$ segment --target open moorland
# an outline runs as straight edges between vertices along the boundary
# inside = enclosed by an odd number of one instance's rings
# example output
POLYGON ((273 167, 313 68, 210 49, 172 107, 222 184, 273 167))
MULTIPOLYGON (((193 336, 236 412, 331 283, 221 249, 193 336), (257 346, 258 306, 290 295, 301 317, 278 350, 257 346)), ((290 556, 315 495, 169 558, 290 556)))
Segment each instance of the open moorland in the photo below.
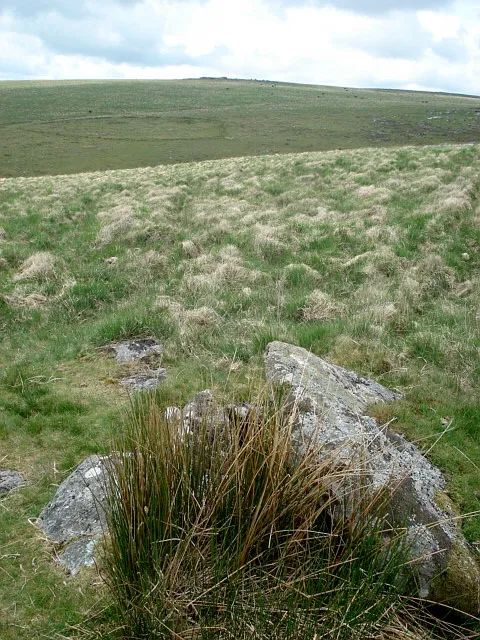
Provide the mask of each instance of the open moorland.
MULTIPOLYGON (((157 394, 178 405, 205 387, 240 396, 262 379, 261 356, 267 342, 276 339, 292 342, 404 393, 403 400, 371 411, 382 421, 415 441, 447 475, 449 493, 463 515, 463 531, 474 546, 480 542, 479 494, 480 270, 479 146, 458 144, 423 147, 381 148, 250 157, 75 175, 3 179, 0 183, 0 328, 1 334, 0 463, 23 472, 28 484, 0 502, 0 635, 2 639, 72 637, 71 625, 80 624, 106 602, 104 590, 88 576, 72 580, 52 562, 54 552, 32 523, 66 474, 88 454, 108 450, 130 399, 118 380, 129 374, 129 365, 119 365, 102 347, 114 340, 130 337, 156 337, 164 346, 163 362, 168 375, 157 394)), ((52 147, 41 164, 31 157, 30 172, 83 169, 87 167, 87 147, 76 157, 55 155, 52 147)), ((136 154, 116 156, 106 134, 94 156, 101 166, 103 146, 120 164, 154 161, 136 154)), ((23 140, 45 140, 51 129, 39 101, 36 131, 23 140)), ((257 92, 294 92, 287 86, 258 85, 257 92)), ((7 92, 49 92, 49 87, 12 87, 7 92)), ((385 92, 385 105, 392 106, 401 94, 385 92)), ((254 95, 252 85, 240 84, 246 100, 254 95)), ((77 85, 65 85, 61 90, 74 95, 77 85)), ((23 172, 26 164, 11 165, 13 172, 23 172)), ((15 162, 23 162, 20 142, 15 162)), ((104 637, 97 621, 95 637, 104 637)), ((100 85, 87 85, 93 96, 100 85)), ((110 107, 97 105, 98 115, 110 107)), ((371 142, 372 128, 363 133, 371 142)), ((113 127, 111 119, 100 126, 113 127)))
POLYGON ((480 98, 426 92, 344 88, 257 81, 204 79, 177 81, 120 81, 0 82, 0 177, 73 173, 86 171, 127 168, 238 156, 379 146, 412 145, 478 141, 480 134, 480 98))

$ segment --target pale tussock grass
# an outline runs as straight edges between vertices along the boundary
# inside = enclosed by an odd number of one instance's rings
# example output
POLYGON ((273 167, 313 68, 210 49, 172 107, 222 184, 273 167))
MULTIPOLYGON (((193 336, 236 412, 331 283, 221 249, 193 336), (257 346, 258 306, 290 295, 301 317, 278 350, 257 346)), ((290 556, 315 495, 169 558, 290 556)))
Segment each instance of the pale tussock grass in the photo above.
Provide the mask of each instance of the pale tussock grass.
POLYGON ((246 284, 251 284, 256 282, 263 278, 263 274, 259 271, 247 268, 239 264, 225 262, 216 265, 213 270, 205 273, 185 274, 181 284, 181 288, 188 292, 211 292, 228 289, 237 289, 246 284))
MULTIPOLYGON (((351 266, 351 264, 355 264, 360 261, 364 263, 362 270, 365 275, 369 276, 370 282, 372 277, 379 275, 381 280, 386 276, 392 277, 398 274, 403 270, 407 268, 407 261, 397 255, 389 245, 380 245, 378 249, 359 254, 346 263, 345 266, 351 266)), ((380 238, 375 239, 380 240, 380 238)))
POLYGON ((165 254, 153 249, 147 251, 138 255, 138 262, 140 266, 148 270, 156 272, 160 270, 164 270, 167 268, 168 260, 165 254))
POLYGON ((18 272, 12 278, 14 282, 18 282, 28 280, 36 280, 43 281, 51 279, 56 276, 56 258, 51 252, 41 251, 33 254, 22 263, 18 272))
POLYGON ((228 244, 221 247, 218 253, 218 256, 222 262, 228 262, 235 263, 241 265, 243 262, 243 256, 241 250, 236 245, 228 244))
POLYGON ((301 310, 301 317, 306 321, 316 321, 329 320, 333 318, 341 316, 345 311, 345 305, 342 303, 336 300, 329 294, 319 289, 315 289, 307 297, 305 304, 301 310))
POLYGON ((182 302, 170 296, 163 295, 156 298, 155 305, 155 309, 166 311, 177 326, 182 337, 184 337, 196 329, 214 328, 219 326, 222 320, 218 312, 212 307, 205 305, 197 306, 193 308, 186 308, 182 302))
POLYGON ((284 225, 264 224, 256 223, 251 231, 253 240, 252 241, 253 246, 257 254, 266 257, 274 255, 281 255, 286 252, 288 248, 294 247, 296 238, 290 234, 289 247, 284 240, 286 234, 284 225))
POLYGON ((375 200, 380 203, 384 203, 388 201, 390 196, 390 191, 384 187, 380 187, 373 185, 360 186, 362 187, 357 188, 356 193, 360 198, 371 198, 375 200))
POLYGON ((447 266, 443 257, 434 253, 428 253, 418 261, 409 271, 413 276, 414 280, 418 283, 418 287, 414 294, 417 296, 429 296, 447 291, 452 287, 455 282, 455 274, 452 268, 447 266))
POLYGON ((202 254, 196 258, 186 261, 184 275, 180 286, 184 291, 192 293, 211 292, 217 292, 231 288, 237 289, 245 285, 262 281, 267 275, 258 270, 247 267, 240 249, 234 245, 225 245, 216 253, 202 254))
POLYGON ((367 281, 357 288, 352 297, 351 302, 351 308, 355 309, 355 314, 372 316, 377 320, 382 318, 386 319, 391 317, 395 309, 395 290, 392 290, 392 284, 389 278, 381 275, 377 272, 374 277, 370 277, 367 281))
POLYGON ((318 282, 322 280, 322 276, 317 270, 306 264, 301 262, 296 263, 290 263, 284 267, 283 271, 287 278, 289 274, 294 274, 298 273, 303 277, 311 278, 313 282, 318 282))
MULTIPOLYGON (((368 228, 364 232, 366 237, 371 241, 390 244, 394 244, 399 241, 401 234, 401 230, 397 227, 387 224, 376 224, 368 228)), ((383 219, 376 219, 375 223, 381 223, 383 219)), ((378 215, 376 211, 374 215, 378 215)))
POLYGON ((380 204, 373 204, 368 207, 357 212, 360 218, 366 221, 375 223, 379 226, 383 224, 386 220, 388 216, 388 211, 386 207, 380 204))
POLYGON ((456 212, 461 213, 467 212, 471 209, 475 190, 471 180, 463 175, 461 175, 452 182, 443 185, 435 192, 435 196, 431 201, 434 212, 443 213, 452 213, 456 212))
POLYGON ((97 234, 96 241, 99 246, 104 246, 118 240, 124 240, 130 238, 134 238, 140 229, 141 225, 136 215, 133 207, 128 204, 116 204, 116 206, 106 210, 100 211, 97 216, 101 226, 97 234))
POLYGON ((406 190, 410 188, 415 192, 420 193, 428 193, 438 190, 442 185, 442 178, 439 172, 430 170, 411 182, 410 185, 405 185, 402 187, 406 190))
POLYGON ((477 205, 477 206, 473 215, 473 222, 474 226, 478 229, 480 229, 480 205, 477 205))
POLYGON ((198 257, 201 252, 201 250, 197 243, 191 240, 186 240, 181 243, 183 253, 189 258, 194 258, 198 257))
POLYGON ((232 224, 242 219, 245 214, 252 212, 253 206, 246 201, 228 196, 221 196, 219 197, 199 197, 195 198, 190 207, 190 211, 193 218, 198 224, 214 224, 226 219, 232 224))
POLYGON ((310 212, 297 214, 292 216, 291 221, 310 226, 314 228, 317 224, 322 224, 327 222, 332 223, 338 221, 339 218, 350 219, 350 215, 345 215, 323 206, 317 206, 316 208, 312 208, 310 212))
POLYGON ((11 293, 2 295, 4 300, 12 309, 30 309, 30 310, 42 308, 48 304, 48 297, 38 292, 29 292, 17 287, 11 293))
POLYGON ((69 304, 69 294, 71 290, 76 284, 76 280, 65 273, 60 277, 56 272, 53 291, 51 285, 51 280, 43 278, 38 282, 27 282, 17 285, 8 293, 3 294, 2 298, 11 308, 16 309, 34 310, 35 309, 52 309, 60 303, 69 304))

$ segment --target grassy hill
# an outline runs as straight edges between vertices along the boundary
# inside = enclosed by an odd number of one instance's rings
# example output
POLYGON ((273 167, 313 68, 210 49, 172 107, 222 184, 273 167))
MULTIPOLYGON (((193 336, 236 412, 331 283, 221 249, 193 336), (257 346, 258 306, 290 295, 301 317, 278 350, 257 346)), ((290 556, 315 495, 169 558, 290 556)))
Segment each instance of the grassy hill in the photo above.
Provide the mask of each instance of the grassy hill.
POLYGON ((362 89, 237 80, 206 80, 173 81, 110 81, 0 82, 0 177, 72 173, 95 170, 127 168, 225 157, 410 144, 414 145, 480 141, 480 98, 433 93, 362 89))
MULTIPOLYGON (((447 474, 450 493, 465 514, 464 530, 472 544, 480 541, 478 470, 480 465, 479 420, 480 181, 480 147, 471 144, 277 155, 74 175, 0 180, 0 362, 0 465, 21 470, 28 478, 28 486, 2 500, 0 507, 0 637, 5 640, 70 634, 68 625, 80 622, 102 601, 103 590, 85 580, 70 581, 52 562, 52 552, 29 521, 37 516, 71 468, 90 452, 107 450, 129 398, 118 382, 129 370, 116 362, 101 348, 114 339, 152 335, 164 343, 168 377, 159 393, 179 403, 206 387, 243 392, 261 379, 263 347, 272 339, 288 340, 405 393, 405 399, 375 414, 417 442, 447 474)), ((46 99, 51 112, 81 114, 89 103, 78 98, 89 91, 98 116, 109 111, 131 113, 132 105, 143 112, 141 90, 155 86, 174 120, 179 115, 174 103, 181 93, 196 126, 203 117, 185 83, 111 83, 117 98, 99 98, 102 83, 3 87, 2 100, 12 91, 10 119, 23 119, 32 105, 27 101, 21 110, 19 98, 38 91, 36 135, 46 139, 53 126, 41 100, 46 99), (162 86, 178 91, 177 97, 162 92, 162 86), (62 94, 66 99, 54 107, 53 98, 62 94)), ((197 82, 193 85, 236 123, 248 103, 250 118, 255 118, 255 96, 259 102, 256 124, 273 111, 287 136, 283 115, 294 112, 306 119, 319 89, 261 84, 197 82), (234 90, 245 102, 235 104, 234 90), (268 108, 262 94, 272 96, 268 108)), ((54 153, 55 137, 49 155, 30 160, 32 171, 86 168, 90 151, 75 156, 59 138, 70 164, 54 153)), ((421 104, 421 95, 385 93, 382 108, 388 111, 404 100, 404 118, 434 107, 421 104)), ((370 122, 379 92, 345 93, 344 101, 358 102, 358 116, 370 122)), ((92 162, 107 162, 100 149, 110 149, 110 162, 137 163, 148 142, 117 158, 106 134, 92 162)), ((59 130, 79 131, 79 123, 115 129, 114 118, 96 119, 85 114, 85 120, 65 120, 59 130)), ((424 97, 436 101, 457 101, 472 113, 476 101, 446 96, 424 97)), ((343 103, 338 90, 324 89, 332 111, 343 103)), ((253 144, 254 131, 250 122, 238 144, 253 144)), ((355 130, 368 138, 374 129, 363 130, 350 120, 351 145, 355 130)), ((136 132, 148 121, 147 116, 130 121, 136 132)), ((182 141, 182 153, 188 154, 188 141, 182 141)), ((119 117, 116 136, 126 120, 119 117)), ((193 135, 192 146, 201 149, 193 135)))

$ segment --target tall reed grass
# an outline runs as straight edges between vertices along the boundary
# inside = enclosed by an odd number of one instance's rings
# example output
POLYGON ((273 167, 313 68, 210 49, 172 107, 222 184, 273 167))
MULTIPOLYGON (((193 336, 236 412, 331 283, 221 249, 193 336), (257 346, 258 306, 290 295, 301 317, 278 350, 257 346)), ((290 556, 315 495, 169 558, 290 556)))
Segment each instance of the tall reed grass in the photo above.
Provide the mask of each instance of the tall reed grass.
POLYGON ((334 456, 321 463, 316 448, 308 446, 300 459, 291 445, 295 423, 283 397, 265 393, 242 413, 232 410, 221 419, 215 407, 189 425, 170 415, 151 398, 141 400, 133 407, 126 432, 119 439, 109 465, 109 541, 105 549, 104 565, 107 582, 123 622, 123 638, 222 638, 286 639, 329 638, 337 640, 375 638, 418 638, 434 636, 417 634, 414 615, 408 611, 403 595, 408 593, 409 582, 403 538, 388 531, 381 500, 366 500, 361 490, 355 491, 354 508, 342 516, 331 489, 345 478, 349 487, 359 470, 339 469, 334 456))

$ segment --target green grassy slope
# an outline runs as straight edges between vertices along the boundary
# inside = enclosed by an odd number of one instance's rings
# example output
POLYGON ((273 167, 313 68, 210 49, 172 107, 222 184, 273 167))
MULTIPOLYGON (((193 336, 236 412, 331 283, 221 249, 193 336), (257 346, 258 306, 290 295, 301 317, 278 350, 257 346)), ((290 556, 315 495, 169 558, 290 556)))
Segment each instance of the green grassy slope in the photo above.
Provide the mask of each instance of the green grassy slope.
MULTIPOLYGON (((467 145, 417 148, 371 149, 236 159, 142 169, 65 176, 0 180, 0 363, 0 465, 19 469, 27 475, 28 486, 0 501, 0 638, 7 640, 48 636, 83 618, 92 602, 91 593, 81 582, 70 581, 51 563, 51 551, 28 520, 36 517, 70 468, 91 452, 108 448, 113 425, 118 431, 119 414, 129 399, 117 380, 128 372, 99 348, 112 340, 132 336, 156 336, 165 346, 164 362, 169 374, 162 390, 173 404, 206 387, 243 390, 261 379, 261 355, 268 340, 288 340, 404 392, 405 400, 377 411, 378 417, 416 440, 447 473, 450 492, 462 513, 479 512, 480 335, 479 326, 480 272, 479 146, 467 145)), ((467 517, 464 530, 472 543, 480 541, 480 517, 467 517)))
POLYGON ((187 161, 260 154, 408 144, 429 144, 445 142, 476 142, 480 140, 480 98, 430 93, 356 89, 250 81, 191 80, 187 81, 78 81, 48 82, 0 82, 0 176, 60 174, 84 171, 135 167, 187 161))

